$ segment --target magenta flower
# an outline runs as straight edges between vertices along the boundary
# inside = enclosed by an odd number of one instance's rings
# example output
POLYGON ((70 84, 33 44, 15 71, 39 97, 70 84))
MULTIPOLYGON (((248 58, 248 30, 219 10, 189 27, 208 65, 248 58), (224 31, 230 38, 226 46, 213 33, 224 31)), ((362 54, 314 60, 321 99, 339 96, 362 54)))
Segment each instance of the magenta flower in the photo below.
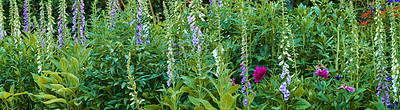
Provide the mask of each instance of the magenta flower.
POLYGON ((326 80, 329 73, 329 71, 327 71, 326 67, 324 70, 318 69, 317 72, 314 73, 317 75, 323 76, 326 80))
POLYGON ((263 77, 264 77, 267 70, 266 69, 264 66, 262 68, 257 66, 255 71, 254 72, 253 77, 254 75, 255 81, 253 82, 260 82, 263 77))
POLYGON ((355 90, 355 88, 351 87, 349 87, 346 83, 337 89, 340 89, 338 90, 343 89, 347 89, 349 91, 354 92, 355 90))

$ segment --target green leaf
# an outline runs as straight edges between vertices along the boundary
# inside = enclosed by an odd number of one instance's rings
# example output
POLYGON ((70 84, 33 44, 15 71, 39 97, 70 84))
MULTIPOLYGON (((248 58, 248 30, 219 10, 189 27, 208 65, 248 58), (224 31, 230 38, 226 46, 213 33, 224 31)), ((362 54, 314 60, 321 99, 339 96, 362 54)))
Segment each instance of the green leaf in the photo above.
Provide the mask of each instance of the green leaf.
POLYGON ((71 62, 71 67, 75 67, 73 68, 78 69, 79 65, 79 64, 78 60, 74 57, 70 58, 72 59, 71 62))
POLYGON ((188 96, 190 102, 195 105, 198 106, 200 106, 201 102, 200 104, 200 100, 199 102, 195 97, 191 96, 188 96))
POLYGON ((107 103, 109 105, 114 104, 119 100, 114 100, 110 101, 107 103))
POLYGON ((27 92, 22 92, 20 93, 14 94, 14 96, 15 96, 26 94, 30 94, 27 92))
POLYGON ((41 98, 50 99, 57 99, 57 97, 53 95, 47 94, 41 94, 39 95, 33 95, 33 96, 41 98))
POLYGON ((198 100, 204 105, 205 109, 210 110, 218 110, 212 106, 208 101, 201 99, 200 100, 198 98, 198 100))
POLYGON ((204 108, 200 106, 196 106, 195 105, 194 110, 204 110, 204 108))
POLYGON ((311 104, 309 102, 302 98, 295 98, 295 99, 299 100, 292 105, 296 108, 294 109, 305 109, 311 106, 311 104))
POLYGON ((160 110, 163 108, 161 106, 152 104, 153 105, 145 105, 143 108, 146 110, 160 110))
POLYGON ((65 72, 67 72, 68 66, 69 66, 68 61, 64 58, 63 57, 60 61, 60 63, 61 69, 65 72))
POLYGON ((231 94, 235 93, 239 88, 239 87, 238 83, 237 85, 229 87, 228 89, 228 93, 231 94))
POLYGON ((222 110, 230 110, 232 105, 233 105, 234 99, 230 93, 225 93, 222 97, 220 102, 220 106, 222 110))
POLYGON ((80 85, 78 77, 77 77, 74 75, 70 73, 68 73, 68 75, 69 79, 73 82, 71 83, 74 83, 74 86, 77 87, 80 85))
POLYGON ((65 88, 63 85, 59 84, 50 84, 51 86, 57 90, 64 88, 65 88))
POLYGON ((47 104, 51 104, 57 102, 61 102, 67 104, 66 100, 62 98, 58 98, 56 99, 52 99, 42 103, 47 104))

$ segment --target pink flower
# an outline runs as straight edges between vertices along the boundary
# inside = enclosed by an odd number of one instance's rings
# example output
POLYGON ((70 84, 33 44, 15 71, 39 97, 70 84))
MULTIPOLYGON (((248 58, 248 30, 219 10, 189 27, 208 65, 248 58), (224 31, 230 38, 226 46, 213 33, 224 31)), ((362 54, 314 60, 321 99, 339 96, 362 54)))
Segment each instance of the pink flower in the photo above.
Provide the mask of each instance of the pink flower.
POLYGON ((263 67, 259 67, 257 66, 255 71, 254 72, 253 77, 254 75, 255 81, 253 82, 260 82, 263 77, 264 77, 267 70, 266 69, 263 65, 263 67))
POLYGON ((342 89, 347 89, 349 91, 354 92, 355 90, 355 88, 347 86, 346 82, 345 84, 338 88, 339 90, 342 89))
POLYGON ((323 76, 326 80, 327 79, 329 72, 330 71, 327 71, 326 67, 324 70, 318 69, 317 72, 314 73, 317 75, 323 76))
POLYGON ((230 82, 234 82, 234 78, 231 79, 230 77, 229 80, 230 82))

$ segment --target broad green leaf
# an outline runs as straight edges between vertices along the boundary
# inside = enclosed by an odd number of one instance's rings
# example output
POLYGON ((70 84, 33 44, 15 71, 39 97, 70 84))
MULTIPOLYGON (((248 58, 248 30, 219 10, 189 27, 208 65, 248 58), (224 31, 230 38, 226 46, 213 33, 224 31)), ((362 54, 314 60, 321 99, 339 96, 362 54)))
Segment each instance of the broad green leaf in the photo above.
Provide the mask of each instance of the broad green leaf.
POLYGON ((69 65, 68 61, 64 58, 63 57, 60 61, 60 65, 63 71, 66 72, 67 72, 68 67, 69 65))
POLYGON ((51 103, 61 102, 67 104, 66 100, 62 98, 56 98, 58 99, 53 99, 43 102, 45 104, 53 104, 51 103))
POLYGON ((41 94, 39 95, 33 95, 33 96, 41 98, 50 99, 57 99, 57 97, 53 95, 47 94, 41 94))
POLYGON ((79 63, 77 59, 74 57, 72 57, 71 60, 71 67, 74 67, 76 70, 79 66, 79 63))
POLYGON ((0 92, 0 98, 2 98, 6 99, 13 94, 6 92, 0 92))
POLYGON ((16 96, 26 94, 30 94, 27 92, 20 92, 22 93, 13 94, 16 96))
POLYGON ((233 105, 234 101, 234 99, 230 93, 225 93, 222 97, 220 103, 220 109, 225 110, 230 110, 232 105, 233 105))
POLYGON ((228 89, 228 93, 231 94, 235 93, 239 88, 239 87, 238 83, 237 85, 229 87, 228 89))
POLYGON ((201 106, 196 106, 195 105, 194 110, 203 110, 205 109, 201 106))
POLYGON ((309 102, 302 98, 295 98, 295 99, 299 100, 292 105, 296 108, 294 109, 305 109, 311 106, 311 104, 309 102))
POLYGON ((205 109, 210 110, 218 110, 212 106, 208 101, 201 99, 197 99, 204 105, 205 109))
POLYGON ((153 105, 145 105, 143 108, 146 110, 162 110, 162 107, 161 106, 152 104, 153 105))
POLYGON ((65 88, 63 85, 59 84, 50 84, 51 86, 57 90, 64 88, 65 88))
POLYGON ((170 99, 165 97, 164 99, 164 103, 172 109, 174 109, 174 107, 173 103, 170 99))
POLYGON ((73 84, 74 82, 74 86, 77 87, 80 85, 78 77, 77 77, 74 75, 70 73, 68 73, 68 78, 69 76, 70 82, 71 80, 73 84))
POLYGON ((200 100, 199 102, 195 97, 191 96, 188 96, 190 102, 195 105, 198 106, 200 106, 201 102, 200 104, 200 100))

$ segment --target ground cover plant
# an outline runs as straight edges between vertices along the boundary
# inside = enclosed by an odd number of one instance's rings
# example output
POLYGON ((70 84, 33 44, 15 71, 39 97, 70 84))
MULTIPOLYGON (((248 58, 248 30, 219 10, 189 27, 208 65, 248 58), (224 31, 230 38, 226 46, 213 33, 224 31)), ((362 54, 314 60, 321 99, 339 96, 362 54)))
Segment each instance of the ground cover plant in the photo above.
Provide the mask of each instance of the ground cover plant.
POLYGON ((187 110, 276 109, 288 110, 297 109, 317 110, 346 109, 352 110, 359 109, 400 109, 399 72, 399 13, 400 0, 304 0, 187 0, 95 0, 91 1, 77 0, 0 0, 0 64, 0 109, 36 109, 100 109, 183 110, 187 110))

